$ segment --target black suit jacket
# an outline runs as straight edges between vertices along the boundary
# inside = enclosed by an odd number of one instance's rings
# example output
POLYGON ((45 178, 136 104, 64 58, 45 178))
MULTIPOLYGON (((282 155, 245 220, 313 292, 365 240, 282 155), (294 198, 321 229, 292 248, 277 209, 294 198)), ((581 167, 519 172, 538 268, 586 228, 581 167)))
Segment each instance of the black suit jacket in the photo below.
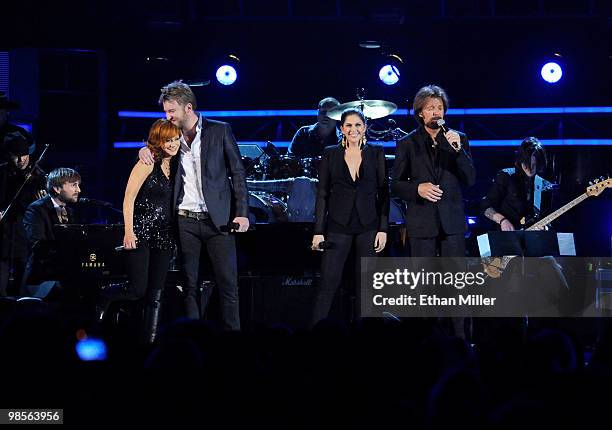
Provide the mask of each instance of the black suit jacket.
MULTIPOLYGON (((35 243, 41 240, 55 240, 55 236, 53 228, 54 224, 59 224, 59 219, 50 196, 47 196, 31 203, 26 210, 23 219, 23 223, 30 250, 35 243)), ((76 219, 74 211, 66 205, 68 216, 68 224, 76 223, 76 219)))
POLYGON ((406 221, 407 235, 414 237, 437 237, 440 233, 451 234, 460 234, 466 231, 466 226, 462 195, 462 186, 472 186, 475 181, 475 172, 466 135, 459 132, 461 140, 462 148, 458 153, 453 149, 440 131, 436 138, 439 154, 438 168, 434 167, 427 146, 433 142, 424 127, 419 127, 397 142, 395 161, 393 169, 392 192, 407 202, 406 221), (442 199, 435 203, 418 196, 418 185, 427 182, 439 185, 443 192, 442 199))
POLYGON ((362 160, 359 171, 359 179, 353 183, 348 167, 344 158, 345 151, 341 144, 325 148, 319 167, 319 181, 316 204, 316 217, 314 234, 325 234, 327 217, 344 226, 348 225, 353 207, 355 206, 360 220, 363 225, 368 225, 378 219, 378 231, 387 231, 388 225, 389 203, 389 188, 387 176, 384 149, 380 146, 366 144, 362 150, 362 160))
MULTIPOLYGON (((29 250, 29 256, 24 275, 22 287, 28 284, 36 284, 43 281, 45 277, 41 277, 44 272, 44 267, 39 267, 34 264, 32 251, 35 244, 40 241, 50 241, 55 240, 55 236, 53 226, 59 223, 59 219, 50 196, 47 196, 31 203, 26 210, 23 220, 23 224, 26 234, 29 250)), ((67 206, 68 218, 68 223, 73 224, 77 222, 74 211, 67 206)), ((26 295, 32 292, 22 291, 26 295)))
MULTIPOLYGON (((229 124, 201 117, 202 124, 201 135, 201 186, 208 212, 213 222, 218 228, 228 224, 235 216, 248 217, 248 193, 246 183, 245 171, 237 144, 229 124)), ((173 195, 173 208, 177 208, 177 202, 183 197, 183 178, 181 173, 180 157, 174 157, 172 166, 175 183, 173 195)))

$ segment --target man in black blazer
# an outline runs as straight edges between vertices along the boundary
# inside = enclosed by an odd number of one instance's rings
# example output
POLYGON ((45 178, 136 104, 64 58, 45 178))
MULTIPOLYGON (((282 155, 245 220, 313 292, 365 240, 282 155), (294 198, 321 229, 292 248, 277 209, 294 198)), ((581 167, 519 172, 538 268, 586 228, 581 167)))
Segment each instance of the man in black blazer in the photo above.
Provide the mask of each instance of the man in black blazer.
POLYGON ((429 85, 420 89, 415 96, 414 107, 414 115, 420 126, 397 142, 395 161, 393 171, 392 192, 407 202, 406 224, 411 256, 418 257, 442 256, 455 257, 465 257, 465 244, 464 235, 467 228, 462 197, 462 187, 472 186, 475 181, 475 172, 469 148, 469 143, 465 134, 452 130, 443 133, 436 121, 443 119, 448 107, 448 98, 443 89, 434 85, 429 85))
MULTIPOLYGON (((163 107, 167 119, 182 130, 180 157, 174 157, 171 174, 174 179, 173 203, 177 213, 179 244, 186 281, 184 289, 184 300, 187 317, 195 319, 200 319, 200 307, 205 310, 210 294, 209 288, 202 296, 199 308, 197 304, 196 291, 201 282, 200 264, 201 253, 204 249, 208 252, 220 294, 222 323, 225 329, 240 330, 236 247, 234 235, 228 235, 228 230, 243 232, 249 228, 248 209, 248 196, 245 173, 238 147, 229 124, 204 118, 196 110, 196 98, 189 86, 181 81, 175 81, 162 88, 159 102, 163 107)), ((153 161, 148 150, 144 147, 140 153, 141 160, 147 164, 153 161)))
MULTIPOLYGON (((30 253, 24 276, 24 287, 31 283, 36 283, 42 280, 33 279, 37 272, 33 266, 32 249, 39 241, 48 241, 55 240, 54 225, 59 224, 70 224, 75 223, 76 219, 74 212, 67 204, 77 202, 81 191, 80 186, 81 178, 78 172, 69 168, 58 168, 49 173, 47 180, 47 189, 48 195, 31 203, 26 210, 23 219, 23 223, 30 253)), ((24 291, 25 294, 32 294, 32 291, 24 291)))

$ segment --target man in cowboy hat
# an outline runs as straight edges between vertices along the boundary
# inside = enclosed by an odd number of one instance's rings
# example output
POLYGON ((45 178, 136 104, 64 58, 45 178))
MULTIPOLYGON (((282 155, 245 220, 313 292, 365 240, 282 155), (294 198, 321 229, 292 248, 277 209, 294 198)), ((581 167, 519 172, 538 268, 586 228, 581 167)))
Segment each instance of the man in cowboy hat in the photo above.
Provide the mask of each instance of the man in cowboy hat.
POLYGON ((22 128, 9 122, 9 111, 19 109, 19 104, 13 101, 9 100, 5 93, 0 91, 0 162, 4 162, 8 161, 8 154, 4 146, 4 139, 7 134, 17 132, 26 137, 28 144, 28 151, 29 155, 33 155, 35 148, 35 144, 33 138, 29 132, 22 128))
POLYGON ((29 143, 26 137, 18 131, 6 133, 2 142, 9 161, 1 163, 0 170, 0 209, 2 216, 0 223, 0 297, 17 292, 17 288, 9 291, 9 280, 12 276, 14 287, 20 287, 28 256, 28 246, 24 227, 22 222, 25 211, 29 204, 45 195, 45 179, 44 172, 38 168, 33 169, 32 165, 34 161, 29 154, 29 143), (21 190, 17 197, 17 190, 21 190))

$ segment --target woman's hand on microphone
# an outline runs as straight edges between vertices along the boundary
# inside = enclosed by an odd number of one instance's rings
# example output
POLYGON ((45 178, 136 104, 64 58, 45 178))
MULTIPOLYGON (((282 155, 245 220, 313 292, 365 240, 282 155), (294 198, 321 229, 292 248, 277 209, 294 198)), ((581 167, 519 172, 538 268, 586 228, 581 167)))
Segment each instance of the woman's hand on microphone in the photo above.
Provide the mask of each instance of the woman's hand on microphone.
POLYGON ((324 250, 319 248, 319 244, 325 240, 324 237, 324 235, 314 235, 312 239, 312 242, 311 249, 315 251, 322 251, 324 250))
POLYGON ((133 231, 131 232, 126 232, 124 235, 123 245, 125 250, 135 249, 137 248, 137 244, 136 243, 137 239, 133 231))

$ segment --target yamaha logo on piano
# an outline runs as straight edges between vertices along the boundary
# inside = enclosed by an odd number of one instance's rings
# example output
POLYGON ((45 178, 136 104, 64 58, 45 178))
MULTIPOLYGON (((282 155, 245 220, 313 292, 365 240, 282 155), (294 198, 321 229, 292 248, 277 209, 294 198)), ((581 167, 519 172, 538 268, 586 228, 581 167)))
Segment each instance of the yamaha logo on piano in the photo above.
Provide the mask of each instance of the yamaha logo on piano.
POLYGON ((105 268, 106 266, 104 261, 97 261, 97 255, 94 253, 90 253, 88 261, 81 262, 81 268, 86 269, 92 269, 105 268))

